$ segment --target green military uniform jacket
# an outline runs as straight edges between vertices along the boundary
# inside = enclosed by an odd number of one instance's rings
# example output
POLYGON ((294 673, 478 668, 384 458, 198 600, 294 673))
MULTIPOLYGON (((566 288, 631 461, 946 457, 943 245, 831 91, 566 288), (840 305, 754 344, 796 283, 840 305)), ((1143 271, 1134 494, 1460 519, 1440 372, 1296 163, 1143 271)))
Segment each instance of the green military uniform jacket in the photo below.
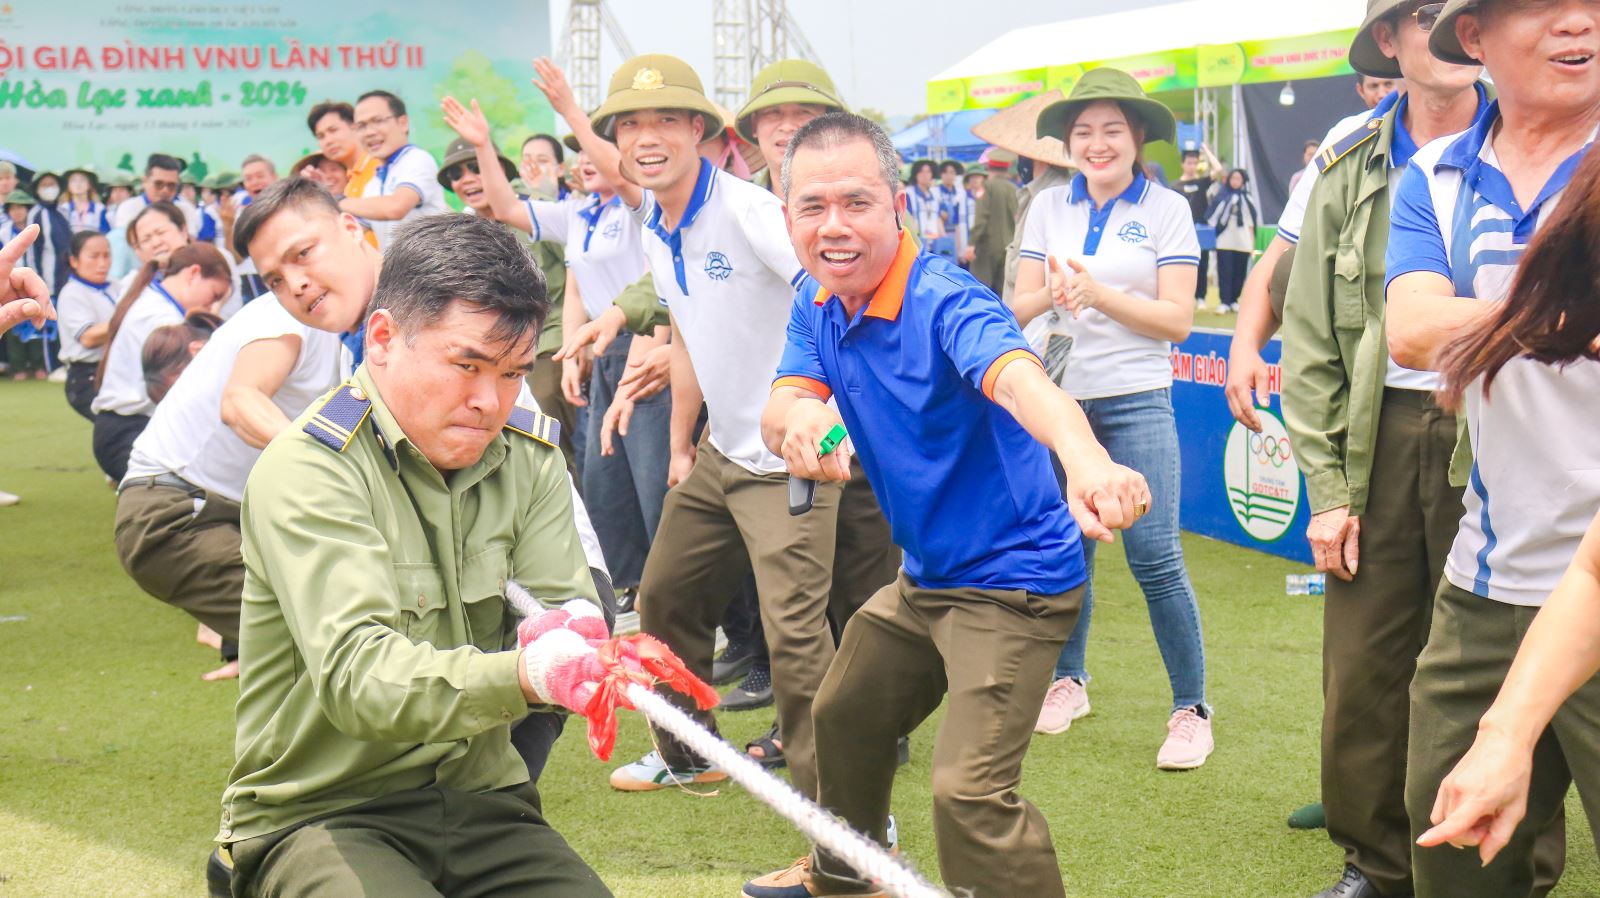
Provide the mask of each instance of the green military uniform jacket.
MULTIPOLYGON (((1007 248, 1015 235, 1018 222, 1019 198, 1016 186, 1008 179, 997 174, 986 179, 983 197, 977 201, 969 232, 969 242, 974 250, 973 270, 981 269, 999 283, 1002 279, 1007 248)), ((987 277, 979 276, 987 282, 987 277)))
POLYGON ((241 614, 241 695, 237 706, 236 761, 223 796, 219 841, 229 843, 257 837, 395 792, 437 785, 464 791, 491 791, 527 781, 527 770, 508 739, 510 726, 530 712, 519 684, 515 615, 503 598, 506 581, 514 580, 552 607, 575 596, 595 600, 593 583, 575 527, 566 469, 548 418, 520 407, 476 464, 445 477, 428 462, 395 422, 364 365, 342 386, 309 409, 265 450, 252 472, 241 509, 242 553, 246 568, 241 614))
MULTIPOLYGON (((1400 105, 1336 142, 1318 160, 1320 173, 1309 203, 1283 306, 1282 407, 1313 514, 1348 506, 1351 515, 1360 516, 1366 507, 1389 355, 1384 323, 1386 268, 1384 262, 1390 228, 1390 150, 1400 105)), ((1451 465, 1451 483, 1463 485, 1470 459, 1462 439, 1451 465)))
POLYGON ((536 348, 536 355, 541 357, 552 354, 562 346, 564 335, 562 318, 566 276, 565 248, 562 243, 555 241, 534 241, 529 234, 506 223, 506 228, 523 241, 534 261, 545 277, 547 295, 550 305, 536 348))
POLYGON ((613 304, 622 309, 626 317, 626 326, 629 331, 641 335, 651 335, 657 326, 669 326, 670 318, 667 310, 654 286, 652 275, 647 271, 638 281, 626 288, 613 300, 613 304))

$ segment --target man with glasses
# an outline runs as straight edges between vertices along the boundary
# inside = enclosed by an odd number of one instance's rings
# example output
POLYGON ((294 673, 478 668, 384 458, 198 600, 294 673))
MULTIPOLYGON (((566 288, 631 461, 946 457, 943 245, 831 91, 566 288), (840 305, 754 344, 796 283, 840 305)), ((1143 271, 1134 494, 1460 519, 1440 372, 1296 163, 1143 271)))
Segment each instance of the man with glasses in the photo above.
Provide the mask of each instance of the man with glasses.
POLYGON ((125 232, 137 215, 154 202, 172 202, 183 212, 191 236, 199 234, 200 214, 198 208, 188 201, 178 197, 179 177, 186 165, 176 157, 161 153, 153 153, 148 158, 142 183, 143 191, 117 205, 112 217, 112 229, 125 232))
POLYGON ((1461 489, 1451 485, 1449 464, 1456 441, 1456 418, 1432 403, 1437 375, 1402 368, 1385 352, 1383 282, 1391 193, 1419 146, 1466 129, 1488 102, 1476 66, 1448 64, 1428 50, 1428 32, 1444 4, 1408 0, 1371 0, 1348 57, 1365 79, 1404 79, 1409 91, 1384 99, 1377 114, 1318 152, 1308 178, 1315 178, 1283 307, 1283 407, 1298 463, 1305 475, 1312 516, 1308 534, 1318 569, 1330 574, 1324 619, 1321 780, 1329 837, 1345 851, 1341 879, 1317 898, 1373 898, 1411 893, 1411 835, 1404 802, 1409 683, 1429 628, 1429 611, 1461 508, 1461 489))
POLYGON ((423 216, 448 211, 438 181, 438 165, 430 154, 409 142, 409 120, 404 102, 389 91, 375 90, 362 95, 355 106, 355 131, 366 151, 381 162, 361 196, 345 198, 340 204, 341 210, 366 220, 377 238, 380 251, 386 248, 400 223, 423 216))

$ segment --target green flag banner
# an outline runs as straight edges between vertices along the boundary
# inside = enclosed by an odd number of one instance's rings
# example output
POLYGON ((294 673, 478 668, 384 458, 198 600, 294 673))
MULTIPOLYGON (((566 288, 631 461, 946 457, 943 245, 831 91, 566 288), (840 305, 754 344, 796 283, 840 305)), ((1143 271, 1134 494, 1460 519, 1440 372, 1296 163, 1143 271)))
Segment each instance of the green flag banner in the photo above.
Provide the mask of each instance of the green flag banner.
POLYGON ((215 169, 237 169, 243 156, 257 152, 273 158, 282 169, 316 145, 304 119, 315 104, 330 99, 352 102, 373 88, 391 91, 407 102, 413 142, 438 155, 453 136, 437 111, 444 94, 478 99, 502 142, 551 127, 551 110, 530 83, 532 58, 551 51, 547 0, 476 0, 468 9, 417 0, 389 0, 353 14, 332 13, 326 0, 274 0, 268 3, 209 2, 176 4, 122 0, 11 0, 0 8, 0 148, 44 170, 90 165, 103 175, 115 168, 141 169, 145 155, 159 150, 215 169))

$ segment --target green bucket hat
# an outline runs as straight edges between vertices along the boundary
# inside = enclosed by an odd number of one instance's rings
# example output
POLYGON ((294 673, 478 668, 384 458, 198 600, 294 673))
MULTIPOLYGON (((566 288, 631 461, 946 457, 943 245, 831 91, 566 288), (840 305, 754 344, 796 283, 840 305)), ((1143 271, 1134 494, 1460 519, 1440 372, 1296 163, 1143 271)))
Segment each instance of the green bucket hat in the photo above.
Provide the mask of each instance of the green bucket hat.
POLYGON ((100 181, 103 186, 108 188, 117 187, 131 188, 137 183, 137 179, 132 173, 117 168, 100 181))
POLYGON ((1126 72, 1110 67, 1102 67, 1091 70, 1079 78, 1066 98, 1046 106, 1038 115, 1036 133, 1037 138, 1063 138, 1066 123, 1082 107, 1097 101, 1115 101, 1130 107, 1144 125, 1146 142, 1173 141, 1176 136, 1176 119, 1172 112, 1160 102, 1148 98, 1136 80, 1126 72))
POLYGON ((769 64, 756 75, 751 87, 750 98, 735 116, 735 129, 739 136, 751 144, 757 144, 754 128, 754 116, 758 111, 787 103, 817 104, 833 110, 845 110, 846 106, 840 98, 833 82, 824 69, 812 62, 798 59, 786 59, 769 64))
POLYGON ((90 189, 91 193, 96 192, 100 189, 102 183, 92 166, 85 165, 83 166, 77 166, 64 170, 61 175, 63 187, 71 176, 76 173, 85 175, 90 180, 90 189))
POLYGON ((243 177, 236 172, 226 171, 219 171, 208 175, 202 182, 200 186, 215 190, 220 190, 240 186, 243 177))
POLYGON ((1397 79, 1403 77, 1397 60, 1384 54, 1377 44, 1373 32, 1375 25, 1407 7, 1413 0, 1368 0, 1366 16, 1353 41, 1348 54, 1348 62, 1355 71, 1362 75, 1384 79, 1397 79))
POLYGON ((685 109, 705 116, 705 136, 713 136, 724 128, 722 117, 715 106, 705 94, 701 80, 690 65, 682 60, 666 54, 646 54, 629 60, 616 70, 611 79, 605 101, 590 119, 595 131, 608 140, 615 141, 613 119, 621 113, 650 109, 685 109))
POLYGON ((569 150, 575 153, 582 152, 581 146, 575 134, 567 134, 561 138, 562 144, 569 150))
MULTIPOLYGON (((437 179, 443 188, 454 192, 451 184, 447 179, 446 173, 456 164, 477 161, 476 148, 464 139, 458 138, 449 145, 438 170, 437 179)), ((496 155, 509 182, 519 176, 516 169, 509 159, 497 151, 496 155)))
POLYGON ((1429 35, 1429 48, 1434 56, 1444 61, 1460 65, 1479 66, 1480 62, 1468 55, 1462 46, 1456 34, 1456 22, 1460 15, 1467 12, 1475 12, 1483 0, 1449 0, 1429 35))
POLYGON ((13 205, 33 206, 38 204, 36 199, 29 193, 19 188, 12 191, 4 200, 4 204, 8 206, 13 205))

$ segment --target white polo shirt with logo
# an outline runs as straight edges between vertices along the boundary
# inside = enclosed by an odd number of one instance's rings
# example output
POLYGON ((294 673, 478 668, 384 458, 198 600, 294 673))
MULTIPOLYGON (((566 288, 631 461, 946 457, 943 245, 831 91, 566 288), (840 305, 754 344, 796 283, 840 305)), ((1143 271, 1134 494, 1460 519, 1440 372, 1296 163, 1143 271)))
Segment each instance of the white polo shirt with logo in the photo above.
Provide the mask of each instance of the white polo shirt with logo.
POLYGON ((402 224, 423 216, 449 211, 438 178, 438 164, 430 154, 412 144, 406 144, 380 164, 374 176, 366 183, 362 197, 391 196, 401 187, 411 187, 421 198, 421 202, 398 220, 368 222, 377 240, 381 252, 387 248, 394 234, 402 224))
POLYGON ((152 282, 141 295, 134 299, 106 351, 110 356, 104 360, 105 368, 101 386, 90 407, 94 413, 109 412, 124 416, 151 415, 156 406, 149 395, 145 384, 142 357, 144 344, 152 332, 163 326, 182 323, 188 312, 157 282, 152 282))
POLYGON ((597 194, 561 201, 524 200, 533 228, 533 240, 551 240, 563 243, 569 276, 576 278, 584 308, 591 321, 605 312, 622 291, 637 281, 647 268, 640 237, 642 230, 618 196, 604 203, 597 194))
MULTIPOLYGON (((1584 359, 1560 368, 1519 357, 1499 371, 1486 400, 1480 381, 1467 388, 1465 409, 1474 458, 1459 529, 1444 572, 1454 586, 1495 601, 1522 606, 1541 606, 1569 566, 1600 504, 1600 417, 1594 413, 1600 390, 1600 362, 1584 359)), ((1386 260, 1388 280, 1413 272, 1432 272, 1452 280, 1456 295, 1498 303, 1506 298, 1524 253, 1537 230, 1549 221, 1589 145, 1562 162, 1527 210, 1520 205, 1500 167, 1490 137, 1500 116, 1495 105, 1462 134, 1432 142, 1416 153, 1393 201, 1391 233, 1386 260)))
POLYGON ((262 451, 248 444, 221 420, 222 396, 241 350, 252 343, 290 335, 300 338, 300 349, 296 363, 270 400, 292 421, 313 401, 341 382, 341 344, 337 334, 313 328, 296 321, 270 292, 249 303, 214 332, 157 407, 149 423, 133 444, 125 479, 172 473, 203 489, 236 502, 241 501, 247 476, 262 451))
MULTIPOLYGON (((1128 188, 1101 208, 1096 208, 1081 173, 1069 184, 1040 192, 1029 208, 1018 256, 1046 263, 1051 255, 1070 274, 1069 258, 1078 261, 1098 283, 1140 299, 1158 301, 1158 269, 1172 265, 1198 266, 1200 250, 1188 201, 1180 194, 1137 174, 1128 188)), ((1055 330, 1072 338, 1061 385, 1077 399, 1095 399, 1171 387, 1170 341, 1138 334, 1097 309, 1087 309, 1075 318, 1062 311, 1055 330)))
POLYGON ((661 224, 661 210, 648 190, 634 216, 643 222, 642 242, 654 283, 684 339, 709 410, 709 441, 718 451, 751 473, 764 474, 786 471, 783 460, 769 452, 761 438, 759 424, 786 342, 787 328, 796 287, 804 273, 787 234, 781 201, 769 191, 722 172, 703 159, 693 194, 678 226, 670 232, 661 224))

